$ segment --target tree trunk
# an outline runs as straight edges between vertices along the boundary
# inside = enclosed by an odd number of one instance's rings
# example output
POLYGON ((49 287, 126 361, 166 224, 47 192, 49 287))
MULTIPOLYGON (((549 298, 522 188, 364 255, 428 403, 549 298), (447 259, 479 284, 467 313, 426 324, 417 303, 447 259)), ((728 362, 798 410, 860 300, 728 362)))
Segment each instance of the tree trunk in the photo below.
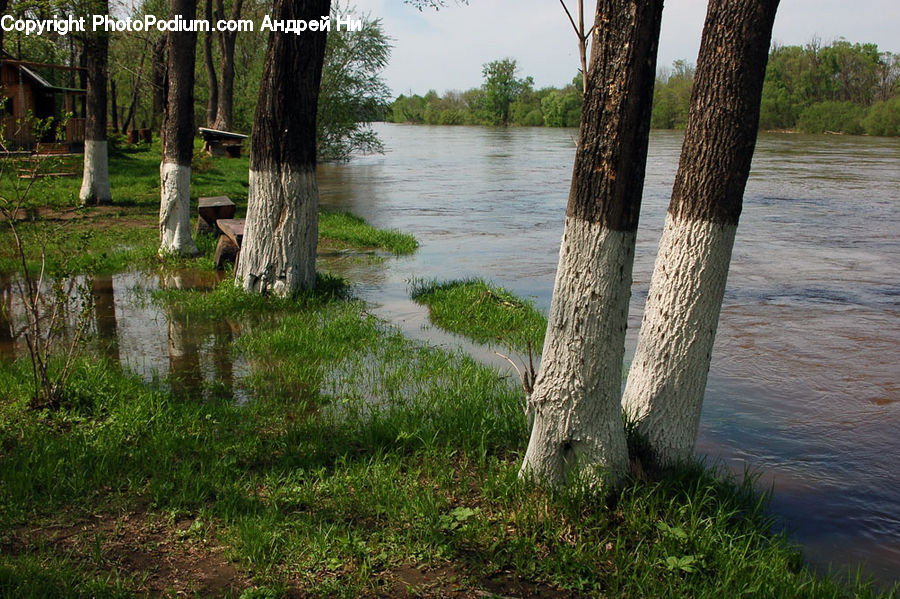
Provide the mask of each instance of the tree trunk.
MULTIPOLYGON (((206 113, 206 119, 207 127, 215 128, 218 100, 218 81, 213 58, 212 44, 213 36, 213 32, 204 32, 204 61, 207 75, 208 87, 208 99, 206 113)), ((205 17, 208 22, 213 22, 212 0, 205 0, 205 17)))
MULTIPOLYGON (((254 123, 251 146, 248 206, 240 259, 235 272, 236 279, 246 291, 284 295, 314 287, 317 238, 318 191, 316 173, 316 122, 318 97, 326 43, 325 32, 308 32, 298 33, 273 32, 270 36, 254 123)), ((287 20, 296 19, 311 20, 330 13, 330 0, 275 0, 273 19, 287 20)))
POLYGON ((628 458, 620 406, 621 378, 635 242, 645 170, 662 1, 600 0, 597 6, 595 38, 559 262, 541 365, 529 404, 535 422, 521 472, 551 485, 563 484, 571 476, 596 483, 604 472, 613 483, 627 470, 628 458))
MULTIPOLYGON (((221 83, 215 124, 214 128, 225 131, 231 131, 233 124, 233 114, 234 80, 235 76, 234 61, 236 38, 237 32, 219 32, 221 61, 220 65, 221 75, 221 83)), ((231 20, 239 20, 242 8, 242 0, 235 0, 232 11, 231 20)), ((217 18, 223 18, 218 15, 224 15, 223 0, 217 0, 217 18)))
MULTIPOLYGON (((161 242, 159 254, 195 255, 199 253, 191 237, 190 224, 190 180, 194 133, 194 97, 193 93, 196 40, 197 32, 169 31, 167 38, 166 99, 162 130, 161 197, 159 224, 161 242)), ((172 0, 170 18, 180 15, 185 20, 195 19, 197 0, 172 0)))
POLYGON ((142 78, 145 56, 142 52, 137 74, 134 78, 134 83, 132 89, 132 93, 129 107, 122 125, 123 132, 126 132, 130 129, 134 129, 138 128, 134 124, 136 110, 142 78))
POLYGON ((119 133, 120 131, 119 114, 117 102, 117 89, 114 77, 110 76, 109 83, 109 95, 111 111, 112 126, 115 133, 119 133))
POLYGON ((705 23, 682 154, 656 262, 640 334, 623 401, 627 416, 637 422, 637 432, 649 441, 653 460, 664 467, 691 456, 695 442, 710 361, 732 250, 758 130, 759 109, 771 35, 778 0, 710 0, 705 23))
MULTIPOLYGON (((87 69, 85 138, 84 145, 83 178, 79 196, 82 205, 93 205, 108 204, 112 202, 109 179, 107 133, 107 100, 109 35, 102 31, 86 33, 84 39, 84 53, 87 69)), ((108 14, 108 0, 95 0, 89 4, 94 14, 108 14)))
POLYGON ((160 125, 164 109, 166 96, 165 87, 166 65, 166 56, 167 40, 168 34, 164 33, 153 44, 151 58, 152 110, 151 121, 151 126, 154 130, 160 125))

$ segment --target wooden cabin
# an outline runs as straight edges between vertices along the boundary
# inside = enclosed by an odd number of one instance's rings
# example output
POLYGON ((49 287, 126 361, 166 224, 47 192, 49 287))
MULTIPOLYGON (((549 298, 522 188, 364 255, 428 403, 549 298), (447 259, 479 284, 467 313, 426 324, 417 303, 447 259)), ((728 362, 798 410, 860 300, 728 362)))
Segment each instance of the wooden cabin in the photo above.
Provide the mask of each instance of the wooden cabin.
POLYGON ((0 56, 0 91, 2 95, 3 131, 5 151, 18 150, 62 152, 83 152, 85 127, 85 90, 54 86, 38 73, 38 69, 78 70, 79 67, 32 62, 15 59, 5 51, 0 56), (25 118, 29 110, 36 119, 53 119, 51 127, 43 133, 36 131, 25 118), (62 130, 61 124, 66 114, 71 114, 62 130))

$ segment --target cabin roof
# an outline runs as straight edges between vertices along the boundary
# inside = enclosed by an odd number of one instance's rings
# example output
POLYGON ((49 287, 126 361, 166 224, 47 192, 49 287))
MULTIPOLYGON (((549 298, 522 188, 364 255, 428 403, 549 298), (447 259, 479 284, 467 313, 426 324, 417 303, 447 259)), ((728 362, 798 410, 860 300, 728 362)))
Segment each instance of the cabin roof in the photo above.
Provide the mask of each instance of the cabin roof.
MULTIPOLYGON (((53 92, 85 93, 85 89, 77 88, 59 87, 53 85, 42 76, 27 65, 21 63, 25 62, 14 58, 11 54, 4 50, 0 56, 0 60, 7 62, 21 71, 41 87, 53 92)), ((70 69, 64 65, 58 65, 38 63, 29 63, 44 66, 48 68, 61 68, 70 69)))

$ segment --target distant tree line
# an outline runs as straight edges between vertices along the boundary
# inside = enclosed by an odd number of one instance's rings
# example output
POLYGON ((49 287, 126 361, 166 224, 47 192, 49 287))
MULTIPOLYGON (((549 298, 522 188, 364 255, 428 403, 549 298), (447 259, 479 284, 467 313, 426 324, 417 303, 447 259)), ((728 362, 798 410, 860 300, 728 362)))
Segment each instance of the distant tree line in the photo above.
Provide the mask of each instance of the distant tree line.
POLYGON ((516 78, 517 67, 516 60, 502 59, 484 65, 483 72, 485 80, 483 86, 462 92, 449 91, 440 97, 434 89, 423 95, 400 95, 388 108, 384 119, 391 122, 439 125, 496 125, 578 127, 581 118, 582 92, 581 75, 577 76, 572 83, 560 89, 551 87, 535 90, 532 77, 516 78))
MULTIPOLYGON (((804 46, 774 46, 770 52, 761 105, 760 128, 766 130, 798 130, 810 133, 835 132, 884 136, 900 136, 900 54, 879 51, 876 44, 862 44, 839 40, 825 46, 814 40, 804 46)), ((563 88, 547 87, 535 90, 531 77, 516 79, 516 62, 509 58, 484 65, 484 85, 463 92, 450 91, 440 96, 433 90, 424 95, 400 95, 387 109, 385 121, 439 125, 496 125, 577 127, 581 118, 582 88, 581 75, 563 88), (507 112, 502 112, 497 103, 498 72, 501 79, 515 83, 506 88, 507 112)), ((654 92, 651 127, 661 129, 681 129, 686 126, 695 70, 693 64, 679 59, 672 67, 659 69, 654 92)))

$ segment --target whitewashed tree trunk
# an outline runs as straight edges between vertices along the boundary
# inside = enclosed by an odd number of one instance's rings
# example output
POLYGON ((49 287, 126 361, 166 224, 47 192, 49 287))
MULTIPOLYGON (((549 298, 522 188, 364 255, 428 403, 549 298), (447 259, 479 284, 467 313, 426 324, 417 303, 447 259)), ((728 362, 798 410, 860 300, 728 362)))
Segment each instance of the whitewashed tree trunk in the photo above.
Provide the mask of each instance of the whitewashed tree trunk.
POLYGON ((660 466, 668 466, 691 456, 696 440, 709 367, 744 192, 757 135, 760 102, 770 40, 778 0, 710 0, 704 29, 682 154, 651 283, 636 352, 630 370, 623 401, 626 415, 636 423, 636 432, 648 441, 652 455, 646 457, 660 466))
POLYGON ((236 278, 240 280, 245 292, 272 293, 283 296, 297 290, 313 288, 315 281, 315 263, 318 234, 318 189, 315 169, 293 168, 286 166, 282 172, 262 172, 250 171, 250 194, 241 255, 236 271, 236 278))
POLYGON ((568 217, 561 246, 559 263, 540 370, 528 405, 536 418, 522 469, 552 484, 564 483, 570 477, 594 482, 606 474, 614 482, 626 473, 628 456, 619 403, 624 346, 636 233, 609 230, 599 224, 568 217))
POLYGON ((647 437, 662 463, 668 465, 691 456, 699 424, 702 403, 737 225, 681 218, 668 214, 660 243, 634 360, 631 365, 623 401, 628 419, 641 423, 636 430, 647 437))
MULTIPOLYGON (((108 168, 107 121, 108 49, 109 37, 107 33, 100 31, 84 33, 83 41, 86 69, 86 110, 83 167, 83 178, 79 196, 82 205, 108 204, 112 202, 108 168)), ((86 6, 86 10, 95 14, 108 13, 108 0, 90 0, 86 6)))
POLYGON ((163 162, 160 166, 161 190, 161 199, 159 219, 159 227, 161 243, 159 251, 160 255, 170 255, 192 256, 200 253, 191 237, 190 214, 190 189, 191 167, 174 163, 163 162))
MULTIPOLYGON (((193 91, 197 32, 169 31, 166 37, 165 109, 163 118, 162 137, 163 160, 160 167, 161 197, 159 218, 160 240, 159 255, 170 254, 192 256, 199 253, 191 237, 190 214, 190 183, 194 133, 194 96, 193 91)), ((193 19, 196 14, 197 0, 171 0, 170 18, 180 15, 183 19, 193 19)))
POLYGON ((616 483, 627 471, 628 455, 620 405, 621 376, 636 234, 644 178, 662 1, 638 2, 631 0, 600 0, 597 5, 596 36, 593 45, 566 221, 545 344, 536 383, 528 403, 535 422, 520 475, 534 477, 546 485, 560 485, 573 478, 592 484, 616 483))
MULTIPOLYGON (((315 263, 318 234, 318 190, 316 174, 316 122, 319 92, 326 42, 325 32, 306 32, 298 34, 291 32, 273 32, 270 36, 254 121, 250 160, 250 184, 247 215, 240 255, 235 272, 235 282, 248 292, 271 293, 282 296, 313 288, 316 280, 315 263)), ((286 21, 311 20, 330 13, 330 0, 276 0, 272 18, 286 21)))
POLYGON ((94 204, 107 204, 112 202, 109 174, 108 159, 108 142, 104 140, 85 139, 83 177, 79 197, 83 205, 94 204))

